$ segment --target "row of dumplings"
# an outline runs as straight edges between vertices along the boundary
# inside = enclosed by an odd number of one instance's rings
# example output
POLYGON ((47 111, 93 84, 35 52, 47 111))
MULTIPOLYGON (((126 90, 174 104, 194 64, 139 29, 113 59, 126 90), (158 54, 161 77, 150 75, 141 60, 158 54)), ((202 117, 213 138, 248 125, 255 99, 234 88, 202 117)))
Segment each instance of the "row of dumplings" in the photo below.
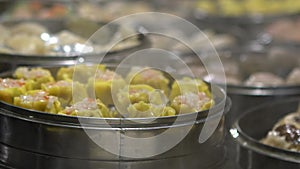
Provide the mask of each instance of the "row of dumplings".
POLYGON ((0 78, 0 99, 5 102, 23 108, 56 114, 75 116, 115 118, 124 117, 130 118, 147 117, 172 116, 183 113, 193 113, 209 109, 214 103, 208 85, 201 80, 184 77, 171 83, 171 79, 167 78, 164 73, 158 70, 150 68, 134 68, 127 74, 125 78, 103 65, 76 65, 78 66, 64 67, 59 68, 55 75, 48 69, 38 67, 34 68, 22 67, 17 68, 14 73, 12 78, 0 78))

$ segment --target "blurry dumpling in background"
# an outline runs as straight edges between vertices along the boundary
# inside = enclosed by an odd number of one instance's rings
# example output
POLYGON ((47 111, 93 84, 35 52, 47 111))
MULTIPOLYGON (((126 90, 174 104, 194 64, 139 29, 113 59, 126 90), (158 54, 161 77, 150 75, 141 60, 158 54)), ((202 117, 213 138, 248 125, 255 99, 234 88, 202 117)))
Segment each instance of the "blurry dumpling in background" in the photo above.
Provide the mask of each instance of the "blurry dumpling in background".
POLYGON ((76 97, 76 100, 82 100, 82 99, 87 97, 87 95, 86 90, 84 85, 79 83, 80 82, 73 82, 70 80, 59 80, 61 81, 45 83, 41 85, 42 90, 46 91, 47 92, 51 95, 58 97, 59 101, 61 102, 62 106, 66 106, 66 105, 70 104, 73 99, 73 97, 76 97), (76 95, 73 95, 73 90, 76 91, 76 95))
POLYGON ((76 66, 62 67, 59 69, 56 75, 57 80, 72 80, 77 81, 82 83, 86 83, 88 80, 90 78, 95 76, 96 71, 102 71, 106 70, 106 66, 101 64, 85 65, 87 64, 77 64, 76 66), (76 71, 76 77, 72 77, 74 76, 74 71, 76 71))
POLYGON ((41 34, 47 32, 48 32, 47 28, 37 23, 31 22, 25 22, 18 24, 11 28, 11 32, 13 35, 20 34, 25 34, 29 36, 33 36, 40 37, 41 34))
POLYGON ((283 149, 300 152, 300 115, 298 111, 297 113, 293 113, 289 114, 281 119, 280 121, 275 124, 272 130, 268 132, 267 136, 260 141, 265 144, 283 149))
POLYGON ((300 84, 300 67, 296 68, 295 67, 289 75, 288 74, 287 80, 287 84, 293 85, 297 85, 300 84))
POLYGON ((22 95, 19 96, 14 98, 14 105, 25 108, 39 111, 51 113, 56 114, 61 110, 61 106, 59 100, 58 102, 58 98, 54 96, 50 96, 47 92, 40 90, 33 90, 26 92, 26 94, 22 95))
POLYGON ((283 79, 280 77, 274 74, 267 72, 258 72, 253 74, 243 83, 248 86, 274 86, 283 85, 285 83, 283 79))
POLYGON ((40 89, 42 83, 54 82, 55 81, 53 77, 52 76, 51 72, 49 70, 38 67, 36 68, 20 67, 16 69, 13 75, 15 78, 19 79, 32 80, 34 81, 33 88, 34 89, 40 89))
POLYGON ((117 85, 114 87, 118 88, 122 88, 120 87, 125 86, 125 80, 119 75, 113 71, 107 70, 101 71, 103 70, 98 70, 94 76, 88 80, 87 90, 89 95, 92 96, 95 94, 96 98, 100 99, 102 102, 108 105, 112 105, 113 104, 112 93, 112 85, 117 85))
POLYGON ((214 103, 213 99, 212 99, 203 92, 194 93, 192 92, 188 92, 181 95, 177 96, 173 99, 171 103, 171 107, 172 107, 176 110, 177 114, 193 113, 209 109, 214 103))
POLYGON ((20 34, 16 34, 6 40, 6 45, 11 48, 17 52, 28 54, 45 54, 46 50, 46 47, 44 43, 40 37, 36 36, 28 35, 30 34, 18 33, 20 34))
POLYGON ((226 84, 231 85, 239 85, 241 84, 241 80, 238 77, 229 75, 225 77, 227 79, 223 79, 223 76, 215 74, 210 74, 212 75, 208 75, 203 78, 205 81, 209 82, 218 83, 216 84, 221 84, 225 82, 225 81, 222 80, 226 80, 226 84))
POLYGON ((164 75, 161 71, 149 68, 142 69, 138 67, 134 67, 128 75, 127 74, 126 80, 128 83, 133 84, 145 84, 151 86, 156 89, 160 89, 164 91, 165 95, 168 95, 169 93, 169 79, 166 77, 164 75))
POLYGON ((60 32, 56 35, 58 39, 58 44, 61 45, 68 45, 77 43, 84 44, 86 43, 87 39, 85 39, 69 31, 65 30, 64 30, 60 32))
POLYGON ((6 40, 11 37, 10 34, 10 33, 9 29, 2 25, 0 25, 0 36, 1 34, 0 39, 0 44, 3 44, 5 41, 6 40))
POLYGON ((12 104, 13 102, 14 97, 19 96, 32 88, 32 81, 26 81, 22 79, 12 79, 6 78, 4 79, 0 78, 0 100, 4 101, 8 103, 12 104))
POLYGON ((108 108, 98 99, 97 100, 89 98, 86 98, 74 104, 69 107, 67 107, 63 110, 58 113, 58 114, 65 115, 76 116, 95 117, 112 118, 116 116, 113 112, 110 112, 108 108))

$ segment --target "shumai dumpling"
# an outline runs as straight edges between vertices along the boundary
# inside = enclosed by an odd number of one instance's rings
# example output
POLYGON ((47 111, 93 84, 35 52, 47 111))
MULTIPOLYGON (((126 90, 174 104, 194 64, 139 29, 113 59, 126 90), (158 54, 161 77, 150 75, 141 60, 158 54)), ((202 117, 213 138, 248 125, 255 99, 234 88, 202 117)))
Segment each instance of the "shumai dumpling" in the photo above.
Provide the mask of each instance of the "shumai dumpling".
POLYGON ((172 85, 170 96, 170 100, 173 100, 176 96, 189 92, 195 93, 202 92, 203 92, 207 95, 205 96, 211 97, 211 93, 210 93, 208 85, 201 80, 199 79, 193 79, 186 77, 180 80, 174 81, 174 83, 172 85))
POLYGON ((97 99, 86 98, 81 101, 76 103, 69 107, 67 107, 58 114, 60 114, 64 115, 77 116, 94 117, 98 117, 111 118, 115 116, 116 115, 112 112, 98 99, 97 99))
POLYGON ((172 107, 176 110, 177 114, 181 114, 198 112, 200 111, 209 109, 214 103, 213 99, 212 99, 203 92, 194 93, 190 92, 177 96, 173 99, 171 103, 171 107, 172 107))
POLYGON ((26 80, 33 80, 34 82, 33 89, 40 89, 42 83, 54 82, 55 81, 49 70, 38 67, 36 68, 20 67, 16 69, 13 76, 18 79, 20 79, 22 78, 26 80))
POLYGON ((45 83, 41 85, 42 90, 43 90, 49 93, 50 95, 57 96, 62 105, 65 106, 71 103, 73 97, 77 97, 74 99, 78 100, 82 100, 82 99, 87 97, 87 95, 86 90, 84 85, 78 82, 74 82, 71 80, 59 80, 61 81, 45 83), (76 95, 73 96, 73 90, 76 91, 76 95))
MULTIPOLYGON (((120 102, 120 103, 125 101, 125 100, 129 98, 130 101, 133 105, 133 103, 137 103, 141 101, 148 103, 150 102, 150 98, 149 97, 150 93, 154 91, 155 89, 148 85, 140 84, 138 85, 129 85, 128 88, 126 87, 120 90, 117 94, 118 101, 120 102)), ((127 104, 129 104, 128 102, 127 104)))
POLYGON ((17 106, 29 109, 56 114, 61 110, 61 105, 57 97, 49 95, 50 94, 46 92, 41 90, 30 90, 32 91, 28 91, 27 93, 14 98, 14 105, 17 106))
POLYGON ((83 64, 79 64, 75 66, 65 67, 61 67, 58 71, 56 76, 57 80, 71 80, 78 81, 84 83, 85 83, 89 80, 88 79, 95 76, 96 71, 104 71, 106 68, 106 66, 102 64, 97 64, 89 65, 83 64), (76 75, 75 79, 73 79, 74 71, 76 71, 76 75))
POLYGON ((13 102, 14 97, 19 96, 32 88, 32 81, 26 81, 22 79, 12 79, 8 78, 4 79, 0 78, 0 100, 4 101, 8 103, 12 104, 13 102))
POLYGON ((133 68, 126 78, 126 81, 131 84, 146 84, 156 89, 160 89, 164 91, 167 96, 169 93, 169 79, 166 77, 164 75, 161 71, 149 68, 144 69, 142 70, 141 68, 137 67, 135 68, 133 68))
POLYGON ((142 101, 138 102, 131 105, 130 105, 127 110, 128 110, 128 114, 127 115, 122 114, 123 116, 127 116, 127 118, 135 118, 152 117, 168 116, 172 116, 176 115, 176 112, 172 107, 166 106, 157 105, 149 103, 146 103, 142 101))
POLYGON ((122 88, 120 87, 125 86, 125 81, 121 76, 114 72, 109 70, 101 71, 99 70, 94 77, 89 79, 87 88, 88 90, 89 95, 92 96, 93 94, 94 93, 96 97, 102 101, 107 105, 111 105, 113 104, 112 91, 112 87, 113 83, 115 84, 117 88, 122 88))

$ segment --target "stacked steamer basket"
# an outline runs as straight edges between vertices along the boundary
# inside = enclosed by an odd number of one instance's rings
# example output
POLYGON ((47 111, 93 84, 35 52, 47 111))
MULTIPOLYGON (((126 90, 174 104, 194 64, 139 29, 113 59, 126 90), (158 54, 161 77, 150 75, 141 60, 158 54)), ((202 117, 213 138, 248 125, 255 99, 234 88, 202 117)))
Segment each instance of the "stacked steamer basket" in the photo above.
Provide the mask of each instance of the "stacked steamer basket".
MULTIPOLYGON (((155 118, 99 118, 68 116, 47 113, 26 109, 0 101, 0 167, 20 169, 59 169, 68 168, 77 169, 88 168, 92 169, 97 168, 113 169, 130 168, 134 169, 171 168, 177 169, 186 168, 194 169, 203 168, 219 168, 223 166, 225 154, 224 145, 224 114, 228 111, 231 104, 230 100, 226 98, 226 93, 220 88, 216 86, 210 86, 216 90, 213 97, 215 104, 208 110, 178 115, 155 118), (165 153, 143 158, 123 157, 121 152, 136 148, 132 143, 123 141, 125 137, 145 138, 158 135, 167 130, 173 129, 168 133, 170 138, 183 133, 187 128, 191 128, 186 137, 165 153), (216 129, 205 143, 199 143, 199 136, 206 123, 217 125, 216 129), (86 134, 95 133, 106 146, 116 146, 120 153, 115 154, 98 145, 86 134), (119 140, 119 144, 113 144, 119 140), (174 122, 179 119, 175 126, 174 122), (209 112, 214 112, 208 116, 209 112), (111 139, 113 136, 117 140, 111 139)), ((13 71, 20 66, 39 67, 49 68, 54 75, 59 68, 76 64, 79 56, 93 63, 97 63, 97 52, 87 53, 69 53, 73 50, 72 45, 66 44, 52 49, 50 53, 24 53, 11 50, 12 46, 8 50, 2 49, 1 60, 10 66, 10 71, 2 75, 2 78, 11 77, 13 71)), ((11 28, 25 22, 36 23, 49 30, 42 37, 56 39, 60 31, 64 30, 77 33, 87 38, 105 23, 96 20, 78 19, 63 17, 64 18, 30 19, 7 19, 1 22, 4 28, 11 28), (89 32, 85 31, 81 34, 80 30, 89 28, 89 32)), ((110 51, 104 61, 108 66, 112 62, 119 62, 122 57, 149 46, 148 38, 134 28, 138 35, 134 38, 135 42, 129 46, 110 51)), ((107 32, 112 38, 117 33, 122 25, 112 25, 107 32)), ((154 141, 146 145, 148 150, 158 150, 162 142, 154 141)), ((108 43, 110 39, 102 37, 100 43, 108 43)), ((93 8, 98 3, 92 2, 93 8)), ((105 22, 110 21, 110 15, 105 22)), ((6 43, 0 47, 7 47, 6 43)))
MULTIPOLYGON (((214 100, 214 106, 209 110, 213 113, 208 117, 208 110, 186 114, 182 114, 173 116, 160 117, 156 119, 146 118, 102 118, 80 117, 65 116, 41 112, 17 107, 7 103, 1 102, 0 117, 0 131, 1 129, 0 140, 1 144, 0 151, 1 156, 0 161, 13 168, 41 168, 45 169, 56 168, 122 168, 165 168, 170 167, 178 169, 185 167, 194 169, 199 168, 219 168, 223 165, 225 153, 223 144, 224 134, 224 112, 227 112, 230 106, 230 101, 226 99, 226 95, 223 90, 216 86, 210 86, 216 90, 213 96, 214 100), (117 145, 120 152, 132 149, 135 145, 130 142, 121 142, 126 137, 145 138, 157 135, 169 129, 173 129, 169 134, 168 138, 181 134, 187 129, 185 128, 191 128, 187 136, 174 147, 164 153, 150 157, 138 158, 125 157, 121 155, 117 155, 98 145, 86 135, 93 132, 104 144, 115 146, 115 142, 112 137, 120 141, 117 145), (198 142, 199 136, 206 122, 217 127, 207 141, 203 143, 198 142), (180 120, 174 126, 175 119, 180 120)), ((153 141, 152 143, 144 146, 150 146, 149 150, 158 148, 162 142, 153 141)), ((56 72, 54 67, 51 72, 56 72)))

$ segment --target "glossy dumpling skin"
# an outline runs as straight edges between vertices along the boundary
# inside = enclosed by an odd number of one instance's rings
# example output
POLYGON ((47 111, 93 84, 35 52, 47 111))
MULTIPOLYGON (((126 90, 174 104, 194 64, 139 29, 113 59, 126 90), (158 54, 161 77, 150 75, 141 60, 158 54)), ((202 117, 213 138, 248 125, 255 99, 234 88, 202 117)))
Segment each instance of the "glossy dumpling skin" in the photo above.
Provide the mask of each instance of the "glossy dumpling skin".
POLYGON ((116 116, 116 114, 115 113, 110 111, 106 105, 98 99, 97 99, 86 98, 81 101, 74 104, 69 107, 67 107, 63 110, 59 112, 59 114, 64 115, 76 116, 95 117, 111 118, 116 116))
POLYGON ((82 100, 82 99, 87 97, 87 94, 86 89, 84 85, 78 82, 74 82, 71 80, 59 80, 61 81, 45 83, 41 85, 42 90, 43 90, 47 92, 51 95, 58 97, 59 100, 63 106, 69 105, 72 101, 74 96, 75 98, 76 96, 75 100, 82 100), (73 90, 76 91, 76 95, 73 96, 73 90))
POLYGON ((115 85, 116 88, 120 88, 123 86, 125 86, 125 80, 119 75, 113 71, 107 70, 103 71, 99 70, 101 71, 97 71, 96 75, 94 77, 89 79, 88 82, 87 89, 90 96, 93 96, 94 93, 96 97, 97 98, 104 102, 103 103, 107 105, 111 105, 113 104, 112 91, 112 85, 115 85))
POLYGON ((182 95, 182 94, 191 92, 194 93, 203 92, 207 95, 205 96, 211 97, 211 94, 208 85, 201 80, 199 79, 193 79, 186 77, 180 80, 174 81, 174 83, 172 84, 170 96, 170 100, 172 100, 177 96, 182 95))
POLYGON ((36 68, 20 67, 16 69, 13 76, 18 79, 32 80, 34 81, 33 85, 33 89, 40 89, 42 83, 54 82, 55 81, 50 71, 46 69, 38 67, 36 68))
POLYGON ((130 84, 145 84, 157 89, 163 90, 166 95, 170 94, 169 93, 169 79, 166 77, 164 75, 161 71, 149 68, 143 69, 142 71, 142 69, 138 67, 134 67, 128 75, 127 74, 126 81, 130 84))
POLYGON ((31 80, 26 81, 22 79, 14 79, 6 78, 4 79, 0 78, 0 100, 4 101, 8 103, 12 104, 13 102, 14 97, 19 96, 22 94, 23 94, 28 90, 32 89, 32 87, 33 81, 29 81, 31 80))
POLYGON ((62 67, 59 69, 56 75, 57 80, 74 80, 82 83, 86 83, 87 82, 89 78, 94 77, 96 71, 102 71, 106 70, 106 66, 102 64, 97 65, 93 65, 77 64, 76 66, 62 67), (74 76, 74 71, 76 71, 76 77, 72 77, 74 76), (74 78, 76 79, 73 79, 74 78))
POLYGON ((41 90, 32 90, 27 92, 25 92, 27 93, 14 98, 14 105, 17 106, 24 108, 35 110, 43 112, 49 112, 47 113, 57 114, 61 109, 61 105, 57 97, 49 95, 50 94, 46 92, 41 90))

